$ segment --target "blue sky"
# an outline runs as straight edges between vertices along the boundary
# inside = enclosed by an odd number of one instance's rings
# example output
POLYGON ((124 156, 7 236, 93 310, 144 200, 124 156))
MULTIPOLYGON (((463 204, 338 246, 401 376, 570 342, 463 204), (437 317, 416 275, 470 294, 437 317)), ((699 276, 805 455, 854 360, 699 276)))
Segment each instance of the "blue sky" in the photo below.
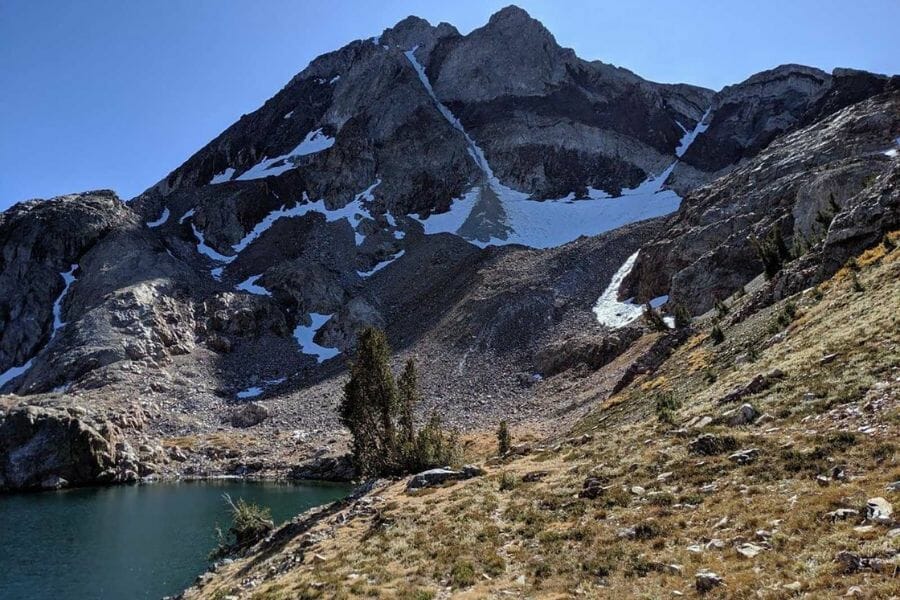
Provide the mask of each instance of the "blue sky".
MULTIPOLYGON (((22 199, 100 188, 113 188, 124 198, 133 197, 163 177, 244 113, 252 112, 317 55, 337 48, 354 39, 373 36, 410 14, 452 23, 464 34, 480 25, 509 1, 465 0, 306 1, 262 0, 154 0, 147 2, 111 0, 0 0, 0 210, 22 199)), ((625 66, 652 81, 687 82, 717 89, 777 64, 792 62, 822 67, 848 66, 886 73, 900 73, 900 0, 693 1, 523 0, 517 3, 544 23, 562 45, 574 48, 581 57, 625 66)))

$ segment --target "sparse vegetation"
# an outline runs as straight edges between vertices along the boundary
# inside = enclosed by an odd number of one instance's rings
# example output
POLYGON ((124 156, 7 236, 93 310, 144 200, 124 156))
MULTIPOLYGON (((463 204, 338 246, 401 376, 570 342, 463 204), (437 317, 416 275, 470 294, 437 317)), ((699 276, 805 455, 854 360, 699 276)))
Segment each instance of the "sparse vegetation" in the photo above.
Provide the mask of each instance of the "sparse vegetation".
POLYGON ((643 312, 643 316, 650 329, 656 331, 668 331, 668 326, 661 315, 648 303, 644 305, 643 312))
POLYGON ((766 237, 762 239, 751 236, 750 241, 763 265, 765 274, 767 278, 774 277, 781 269, 783 265, 790 257, 790 252, 783 239, 780 227, 776 223, 770 230, 766 237))
POLYGON ((729 313, 729 309, 727 305, 721 300, 716 300, 714 304, 714 308, 719 319, 723 319, 729 313))
POLYGON ((681 408, 681 403, 670 390, 656 393, 655 405, 655 409, 657 417, 661 422, 671 424, 675 423, 676 412, 681 408))
POLYGON ((684 305, 679 303, 675 307, 673 312, 676 328, 681 329, 690 326, 692 321, 692 317, 688 309, 684 305))
MULTIPOLYGON (((729 344, 713 351, 699 332, 652 372, 643 374, 576 424, 575 434, 592 433, 592 439, 513 456, 488 469, 489 475, 410 496, 401 481, 376 490, 375 516, 356 516, 336 528, 331 522, 291 543, 283 552, 310 557, 271 579, 262 578, 256 597, 377 597, 426 598, 431 593, 490 598, 510 589, 526 597, 569 597, 576 589, 583 598, 667 598, 675 588, 690 596, 696 571, 709 565, 724 578, 727 586, 706 596, 749 598, 768 585, 801 582, 801 592, 771 588, 777 597, 842 597, 855 585, 874 599, 896 594, 894 572, 845 571, 834 560, 842 550, 868 557, 896 552, 886 536, 889 527, 862 522, 861 512, 844 520, 827 515, 839 509, 861 510, 868 498, 881 495, 897 506, 886 486, 899 478, 897 443, 900 413, 891 383, 900 357, 900 334, 895 306, 883 300, 900 294, 900 255, 892 254, 880 260, 859 260, 859 281, 873 293, 854 296, 850 269, 818 287, 820 297, 799 294, 727 326, 729 344), (772 387, 741 400, 768 414, 771 424, 736 427, 714 417, 739 407, 739 403, 720 404, 723 395, 776 368, 786 372, 772 387), (791 336, 767 345, 769 326, 790 318, 791 336), (681 429, 661 436, 656 424, 674 411, 681 429), (738 554, 738 539, 765 548, 751 560, 738 554), (753 447, 758 453, 756 461, 741 465, 728 456, 753 447), (329 532, 310 548, 301 546, 320 532, 329 532), (734 360, 742 352, 754 353, 753 362, 734 360), (589 480, 593 493, 581 495, 589 480), (711 422, 693 420, 709 414, 711 422), (874 431, 861 426, 876 422, 874 431)), ((270 562, 241 561, 225 568, 203 589, 206 598, 216 589, 238 589, 243 578, 265 574, 270 562)), ((476 434, 483 458, 492 458, 499 446, 498 428, 476 434)))
POLYGON ((725 341, 725 335, 723 331, 720 326, 717 324, 712 327, 710 333, 710 337, 714 345, 718 345, 725 341))

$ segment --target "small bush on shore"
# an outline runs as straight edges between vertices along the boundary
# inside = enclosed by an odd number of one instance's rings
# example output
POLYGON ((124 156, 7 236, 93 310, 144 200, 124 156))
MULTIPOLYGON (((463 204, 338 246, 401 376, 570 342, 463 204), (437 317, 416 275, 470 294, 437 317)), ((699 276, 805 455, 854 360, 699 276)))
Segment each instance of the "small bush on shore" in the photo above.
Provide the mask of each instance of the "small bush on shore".
POLYGON ((274 528, 270 509, 253 503, 247 502, 240 497, 235 503, 227 493, 222 496, 231 509, 232 524, 228 531, 231 537, 231 541, 218 530, 219 544, 211 554, 212 559, 218 558, 233 554, 256 543, 268 535, 274 528))

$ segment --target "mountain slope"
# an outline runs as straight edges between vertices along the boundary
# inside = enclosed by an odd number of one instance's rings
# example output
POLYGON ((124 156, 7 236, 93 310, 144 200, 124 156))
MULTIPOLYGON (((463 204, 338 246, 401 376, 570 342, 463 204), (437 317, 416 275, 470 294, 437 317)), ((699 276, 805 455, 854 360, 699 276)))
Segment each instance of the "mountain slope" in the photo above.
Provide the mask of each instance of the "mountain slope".
MULTIPOLYGON (((110 191, 21 203, 0 216, 0 390, 71 411, 98 429, 105 419, 130 424, 125 432, 143 462, 161 472, 286 472, 327 440, 340 452, 345 432, 336 423, 345 361, 352 356, 355 335, 364 325, 385 328, 400 360, 415 356, 424 367, 428 404, 465 428, 513 414, 518 420, 567 421, 656 364, 677 344, 666 337, 649 343, 635 298, 673 314, 679 304, 698 315, 754 278, 764 269, 746 237, 764 237, 776 224, 801 264, 755 299, 754 310, 830 276, 848 258, 896 226, 897 78, 836 70, 831 76, 803 66, 779 67, 717 93, 688 85, 653 84, 622 68, 581 60, 521 9, 502 9, 483 27, 462 36, 454 27, 414 18, 318 58, 254 113, 246 115, 139 198, 122 203, 110 191), (239 414, 257 401, 262 421, 251 426, 270 446, 266 461, 239 440, 248 437, 239 414), (190 454, 185 464, 157 449, 162 441, 190 454), (566 388, 573 393, 561 408, 554 398, 566 388)), ((4 407, 18 405, 20 396, 3 396, 4 407)))
MULTIPOLYGON (((823 284, 762 311, 745 312, 754 301, 750 295, 727 300, 732 315, 719 321, 726 341, 716 345, 709 335, 712 318, 695 321, 693 335, 666 360, 602 403, 567 432, 526 444, 531 450, 496 459, 491 435, 477 435, 467 439, 468 459, 489 459, 487 475, 417 491, 406 490, 407 481, 379 481, 365 496, 302 515, 241 556, 200 577, 182 598, 371 597, 650 597, 680 595, 725 598, 755 597, 761 589, 773 597, 893 597, 898 557, 895 518, 866 507, 896 504, 900 396, 896 307, 900 294, 900 232, 893 233, 823 284), (668 398, 671 413, 660 409, 659 400, 668 398)), ((513 430, 514 442, 535 439, 524 428, 513 430)))

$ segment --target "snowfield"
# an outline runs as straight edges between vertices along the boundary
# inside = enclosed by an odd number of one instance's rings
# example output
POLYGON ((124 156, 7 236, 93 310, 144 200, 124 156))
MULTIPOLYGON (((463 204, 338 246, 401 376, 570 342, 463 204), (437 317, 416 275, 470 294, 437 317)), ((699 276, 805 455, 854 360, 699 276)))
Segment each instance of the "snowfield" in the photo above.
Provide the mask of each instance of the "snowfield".
MULTIPOLYGON (((663 185, 677 164, 677 160, 658 175, 651 175, 636 188, 623 190, 619 197, 610 197, 604 190, 590 189, 587 199, 564 198, 539 201, 530 198, 529 194, 515 190, 503 184, 494 173, 483 151, 466 131, 457 117, 437 98, 423 67, 416 58, 416 47, 404 53, 438 109, 451 125, 463 134, 469 146, 470 155, 483 174, 485 183, 499 200, 504 220, 502 224, 507 233, 503 238, 492 237, 486 241, 464 236, 471 243, 483 247, 490 245, 518 244, 538 248, 547 248, 561 245, 583 236, 593 236, 637 221, 672 213, 679 207, 681 199, 673 190, 663 190, 663 185)), ((454 202, 446 213, 430 215, 427 219, 418 219, 428 234, 449 233, 460 235, 460 229, 472 213, 482 196, 482 186, 476 186, 454 202)), ((675 152, 680 157, 696 138, 707 129, 710 112, 708 109, 693 131, 686 131, 675 152)))
POLYGON ((235 287, 238 291, 244 291, 251 294, 265 296, 272 296, 271 292, 262 286, 256 285, 256 281, 262 277, 262 274, 257 274, 249 277, 242 282, 238 283, 235 287))
POLYGON ((293 335, 300 347, 302 353, 315 356, 319 364, 340 354, 340 350, 333 348, 327 348, 316 344, 313 340, 316 333, 333 315, 328 314, 310 313, 311 323, 309 326, 299 325, 295 328, 293 335))
POLYGON ((643 312, 643 307, 628 301, 620 302, 618 298, 621 285, 632 269, 638 256, 639 252, 634 252, 614 274, 609 285, 594 305, 593 311, 599 323, 612 329, 621 328, 639 318, 643 312))

